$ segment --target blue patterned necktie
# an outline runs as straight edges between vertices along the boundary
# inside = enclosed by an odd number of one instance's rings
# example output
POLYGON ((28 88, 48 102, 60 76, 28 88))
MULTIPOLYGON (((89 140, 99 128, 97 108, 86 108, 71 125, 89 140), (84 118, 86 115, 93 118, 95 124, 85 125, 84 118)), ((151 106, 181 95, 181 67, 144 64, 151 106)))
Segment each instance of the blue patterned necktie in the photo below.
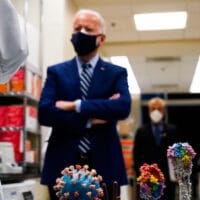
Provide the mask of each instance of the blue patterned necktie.
POLYGON ((82 93, 82 99, 85 99, 87 95, 91 80, 92 76, 92 74, 90 70, 91 65, 89 64, 84 64, 83 63, 82 68, 83 69, 80 77, 80 86, 81 84, 80 88, 82 93))
MULTIPOLYGON (((89 64, 83 64, 82 68, 83 68, 82 72, 80 76, 80 87, 82 94, 82 98, 83 100, 86 99, 92 76, 92 74, 90 70, 91 65, 89 64)), ((90 149, 90 142, 87 136, 83 136, 85 137, 81 138, 80 142, 78 146, 78 147, 82 154, 83 153, 87 153, 90 149)))

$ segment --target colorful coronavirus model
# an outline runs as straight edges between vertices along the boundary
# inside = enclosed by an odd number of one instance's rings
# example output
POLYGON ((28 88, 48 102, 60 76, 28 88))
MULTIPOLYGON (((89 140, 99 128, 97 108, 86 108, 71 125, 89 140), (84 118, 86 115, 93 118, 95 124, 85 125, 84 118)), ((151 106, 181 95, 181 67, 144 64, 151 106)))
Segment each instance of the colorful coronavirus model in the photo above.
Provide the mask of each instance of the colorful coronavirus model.
POLYGON ((72 200, 97 200, 101 199, 104 195, 103 190, 100 185, 102 178, 99 174, 98 176, 97 173, 95 169, 90 170, 89 172, 89 167, 86 165, 83 166, 79 165, 74 165, 76 166, 71 166, 67 167, 62 171, 63 175, 61 179, 63 183, 64 183, 62 188, 60 190, 60 194, 63 199, 72 200))
POLYGON ((196 154, 192 147, 187 143, 176 143, 171 146, 168 147, 167 153, 167 157, 170 159, 174 169, 176 178, 177 178, 179 185, 179 199, 182 200, 190 200, 191 198, 191 183, 190 178, 192 171, 192 167, 193 165, 192 160, 195 156, 196 154))
POLYGON ((153 164, 149 165, 145 163, 140 168, 140 175, 137 179, 137 183, 139 184, 140 190, 140 197, 141 199, 150 200, 156 200, 160 198, 163 194, 165 186, 165 179, 163 174, 161 170, 159 169, 157 164, 153 164))

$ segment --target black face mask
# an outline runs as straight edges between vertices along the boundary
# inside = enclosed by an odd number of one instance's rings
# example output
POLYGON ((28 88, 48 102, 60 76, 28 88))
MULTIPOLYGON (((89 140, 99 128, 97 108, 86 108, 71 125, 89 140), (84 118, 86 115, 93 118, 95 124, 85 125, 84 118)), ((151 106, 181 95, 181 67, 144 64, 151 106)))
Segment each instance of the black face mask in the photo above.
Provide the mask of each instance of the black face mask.
POLYGON ((98 35, 88 35, 81 32, 79 32, 72 34, 72 36, 71 41, 73 45, 75 50, 79 56, 83 56, 88 54, 95 50, 98 46, 96 44, 96 40, 97 36, 100 36, 98 35))

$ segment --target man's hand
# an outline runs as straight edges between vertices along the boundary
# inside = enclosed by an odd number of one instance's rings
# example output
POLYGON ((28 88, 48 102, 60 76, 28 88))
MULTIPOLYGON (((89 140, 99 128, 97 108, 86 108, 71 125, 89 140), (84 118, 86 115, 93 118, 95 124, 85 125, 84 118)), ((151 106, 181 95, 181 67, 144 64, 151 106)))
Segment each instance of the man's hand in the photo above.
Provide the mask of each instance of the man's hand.
POLYGON ((91 121, 92 125, 103 124, 104 124, 108 121, 105 120, 99 119, 92 119, 91 121))
POLYGON ((58 108, 62 109, 63 110, 70 111, 74 111, 75 109, 75 101, 56 101, 55 107, 56 106, 58 108))
POLYGON ((112 95, 109 99, 118 99, 120 97, 120 93, 116 93, 112 95))

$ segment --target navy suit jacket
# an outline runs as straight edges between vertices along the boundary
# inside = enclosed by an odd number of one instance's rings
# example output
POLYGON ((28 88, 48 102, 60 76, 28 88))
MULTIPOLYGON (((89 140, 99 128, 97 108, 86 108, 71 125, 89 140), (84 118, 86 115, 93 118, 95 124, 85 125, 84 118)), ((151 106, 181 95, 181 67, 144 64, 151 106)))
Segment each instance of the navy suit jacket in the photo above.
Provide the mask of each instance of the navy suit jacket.
POLYGON ((62 100, 73 101, 77 99, 81 99, 80 82, 76 60, 74 57, 72 60, 68 61, 48 67, 47 74, 47 78, 44 85, 39 105, 39 121, 41 125, 52 127, 52 132, 49 141, 42 173, 41 184, 54 185, 56 178, 61 176, 60 172, 66 167, 74 164, 76 158, 79 153, 77 147, 80 139, 84 134, 87 121, 92 118, 96 118, 106 120, 107 124, 92 126, 90 133, 90 140, 92 144, 92 158, 93 166, 102 177, 104 182, 109 185, 112 185, 115 180, 121 185, 127 184, 127 175, 125 169, 121 146, 118 134, 116 128, 117 121, 125 118, 129 115, 131 103, 127 80, 127 73, 126 69, 112 64, 99 59, 95 68, 89 90, 87 99, 81 102, 81 113, 64 111, 55 107, 55 102, 58 100, 62 100), (120 93, 120 98, 118 99, 109 100, 109 97, 116 93, 120 93))

